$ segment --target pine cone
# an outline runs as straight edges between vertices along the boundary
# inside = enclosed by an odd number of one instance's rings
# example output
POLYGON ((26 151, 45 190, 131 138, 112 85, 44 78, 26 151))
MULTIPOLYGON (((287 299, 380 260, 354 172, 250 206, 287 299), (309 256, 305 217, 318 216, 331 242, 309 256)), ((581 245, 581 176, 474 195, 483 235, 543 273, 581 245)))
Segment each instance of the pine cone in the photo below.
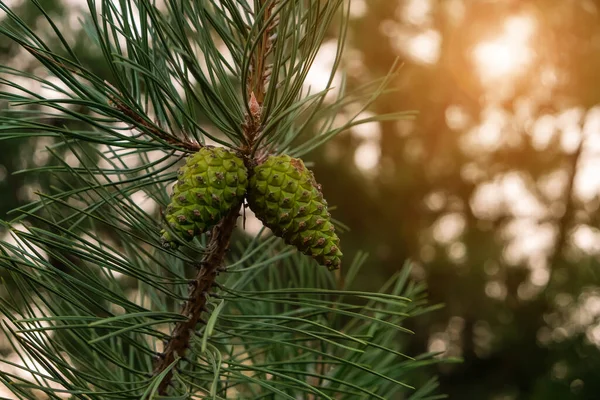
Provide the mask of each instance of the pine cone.
POLYGON ((285 155, 270 157, 263 163, 255 167, 250 182, 248 192, 248 200, 250 207, 263 224, 272 230, 274 234, 284 239, 286 243, 293 245, 303 253, 312 257, 320 264, 326 266, 331 270, 339 268, 341 261, 342 254, 339 247, 339 240, 327 209, 327 203, 322 195, 320 185, 316 183, 313 173, 306 168, 302 160, 285 155))
MULTIPOLYGON (((174 186, 171 202, 166 211, 166 219, 172 231, 189 241, 216 225, 232 208, 240 204, 246 191, 247 183, 247 171, 242 160, 229 150, 210 146, 203 148, 193 155, 187 158, 186 163, 178 172, 178 181, 174 186)), ((177 248, 177 241, 168 230, 161 231, 163 246, 177 248)))

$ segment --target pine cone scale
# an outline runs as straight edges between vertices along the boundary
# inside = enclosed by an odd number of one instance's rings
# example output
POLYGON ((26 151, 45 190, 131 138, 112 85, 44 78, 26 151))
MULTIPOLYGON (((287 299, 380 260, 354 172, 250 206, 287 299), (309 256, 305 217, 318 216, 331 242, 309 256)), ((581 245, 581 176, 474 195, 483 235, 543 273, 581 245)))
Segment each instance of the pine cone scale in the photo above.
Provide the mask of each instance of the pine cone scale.
MULTIPOLYGON (((165 217, 172 232, 188 241, 212 228, 235 206, 241 203, 247 187, 247 171, 242 160, 229 150, 206 146, 193 155, 187 158, 185 165, 178 172, 178 180, 173 189, 171 204, 167 207, 165 217)), ((163 244, 167 247, 177 247, 177 240, 168 230, 161 231, 163 244)))

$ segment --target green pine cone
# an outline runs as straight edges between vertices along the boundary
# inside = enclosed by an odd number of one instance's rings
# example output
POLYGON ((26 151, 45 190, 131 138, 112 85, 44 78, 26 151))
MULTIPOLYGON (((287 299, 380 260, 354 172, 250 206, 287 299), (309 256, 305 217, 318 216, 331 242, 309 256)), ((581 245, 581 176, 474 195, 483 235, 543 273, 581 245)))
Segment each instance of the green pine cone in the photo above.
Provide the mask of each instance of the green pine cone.
POLYGON ((250 182, 248 192, 248 200, 250 207, 263 224, 272 230, 274 234, 284 239, 286 243, 293 245, 303 253, 312 257, 320 264, 325 266, 332 270, 340 267, 342 254, 339 247, 339 240, 327 209, 327 203, 322 195, 320 186, 316 183, 313 173, 306 168, 302 160, 284 155, 270 157, 263 163, 255 167, 250 182))
MULTIPOLYGON (((186 163, 178 172, 178 180, 174 187, 171 202, 166 211, 166 219, 172 231, 188 241, 212 228, 235 206, 240 204, 246 191, 248 181, 247 176, 247 171, 242 160, 232 152, 223 148, 211 147, 204 147, 195 154, 187 158, 186 163)), ((177 248, 177 239, 167 230, 161 231, 163 246, 177 248)))

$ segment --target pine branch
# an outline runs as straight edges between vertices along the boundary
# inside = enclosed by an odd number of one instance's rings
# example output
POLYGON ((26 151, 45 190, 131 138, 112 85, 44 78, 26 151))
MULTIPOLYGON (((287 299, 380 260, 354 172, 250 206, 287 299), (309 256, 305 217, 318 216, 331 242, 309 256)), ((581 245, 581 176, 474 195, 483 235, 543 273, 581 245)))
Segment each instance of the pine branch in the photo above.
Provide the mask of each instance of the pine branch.
MULTIPOLYGON (((180 313, 188 319, 177 324, 153 372, 154 376, 159 376, 175 362, 177 356, 183 358, 190 345, 191 337, 200 319, 209 298, 220 268, 223 263, 236 222, 239 215, 240 204, 233 207, 231 211, 211 232, 211 238, 204 257, 199 266, 198 274, 191 284, 190 294, 180 313)), ((239 152, 243 158, 248 170, 252 172, 252 166, 258 161, 252 158, 252 148, 261 128, 261 105, 264 98, 264 85, 267 57, 271 49, 270 33, 275 26, 272 21, 264 32, 256 56, 252 58, 252 72, 248 77, 247 87, 256 89, 250 91, 250 98, 248 102, 249 113, 247 113, 243 127, 247 146, 242 147, 239 152)), ((158 388, 159 394, 166 395, 173 376, 172 368, 163 377, 158 388)), ((263 14, 265 21, 269 21, 274 2, 269 2, 263 14)), ((117 107, 124 109, 124 105, 117 103, 117 107)), ((262 6, 266 4, 267 0, 261 0, 262 6)))
MULTIPOLYGON (((238 204, 208 235, 199 235, 176 250, 161 247, 159 210, 169 204, 168 185, 174 181, 181 152, 195 152, 210 140, 239 154, 249 172, 268 154, 305 154, 344 130, 361 123, 406 117, 401 113, 362 119, 354 117, 341 126, 333 126, 336 115, 352 103, 360 102, 363 111, 384 91, 392 76, 348 94, 341 87, 336 100, 324 99, 333 88, 346 34, 349 7, 340 0, 254 0, 252 8, 247 0, 166 1, 159 7, 151 0, 88 0, 90 13, 83 27, 106 71, 99 75, 94 65, 86 68, 57 28, 49 35, 40 35, 1 0, 0 8, 7 16, 0 33, 28 51, 43 68, 44 75, 0 66, 0 82, 11 90, 0 91, 0 99, 14 106, 0 117, 0 139, 51 137, 51 163, 25 171, 47 176, 50 183, 37 201, 14 211, 15 222, 26 222, 21 230, 6 223, 17 243, 0 243, 0 266, 14 283, 14 299, 0 304, 9 325, 4 327, 21 365, 0 360, 0 364, 44 378, 14 380, 12 375, 0 372, 0 383, 21 398, 34 399, 38 389, 53 397, 69 395, 94 399, 150 399, 156 394, 210 398, 263 398, 382 399, 411 390, 412 370, 435 362, 429 353, 413 359, 403 354, 404 320, 426 311, 422 285, 408 283, 409 268, 405 268, 376 293, 349 290, 365 257, 361 254, 347 264, 345 282, 273 237, 240 237, 228 251, 240 208, 238 204), (325 88, 315 93, 305 86, 305 77, 341 8, 339 37, 333 70, 325 88), (31 90, 24 80, 59 92, 57 99, 31 90), (139 197, 155 201, 156 211, 147 211, 141 204, 139 197), (47 43, 47 36, 57 36, 57 43, 47 43), (195 268, 193 279, 189 279, 188 268, 195 268), (226 262, 228 274, 219 274, 226 262)), ((436 387, 428 383, 406 398, 425 399, 436 387)), ((38 0, 31 1, 51 26, 56 27, 38 0)))
POLYGON ((179 139, 173 135, 166 134, 150 124, 136 112, 127 106, 119 97, 109 95, 109 104, 118 110, 141 126, 145 128, 155 136, 163 140, 167 143, 173 145, 178 146, 191 152, 196 152, 202 148, 202 145, 186 137, 186 140, 179 139))
MULTIPOLYGON (((233 207, 230 213, 211 231, 211 238, 204 257, 199 266, 198 274, 190 285, 190 294, 180 313, 188 319, 178 323, 166 345, 163 353, 159 358, 153 373, 155 377, 163 374, 166 369, 171 368, 163 377, 158 388, 158 394, 166 395, 173 376, 172 365, 178 357, 183 358, 190 345, 190 341, 194 331, 201 318, 201 314, 206 311, 206 305, 218 275, 219 269, 223 263, 236 222, 239 215, 240 204, 233 207)), ((252 157, 252 151, 256 138, 260 132, 261 126, 261 105, 264 99, 267 57, 271 50, 272 42, 270 38, 270 34, 276 23, 269 22, 272 8, 276 5, 274 1, 267 3, 268 0, 261 0, 261 6, 267 4, 263 14, 264 19, 269 25, 264 31, 263 36, 251 66, 252 72, 248 77, 247 87, 251 89, 248 101, 248 110, 243 127, 246 144, 239 151, 249 171, 252 171, 252 166, 258 161, 252 157)), ((117 107, 124 109, 124 105, 117 103, 117 107)))
POLYGON ((247 92, 255 96, 257 103, 262 106, 265 98, 265 93, 266 89, 265 85, 273 65, 269 65, 267 59, 273 48, 273 43, 276 37, 272 36, 278 24, 278 16, 271 20, 273 8, 277 5, 277 0, 260 0, 260 4, 262 11, 262 21, 256 25, 263 30, 257 45, 256 52, 252 57, 250 66, 251 68, 247 84, 247 92))
MULTIPOLYGON (((183 359, 190 344, 191 337, 200 320, 202 313, 206 311, 206 305, 225 257, 239 214, 239 205, 232 209, 228 215, 212 230, 207 252, 199 266, 197 275, 190 284, 190 293, 188 299, 185 303, 181 312, 187 319, 178 323, 174 329, 171 336, 166 345, 163 353, 159 358, 153 373, 155 377, 161 374, 175 362, 177 356, 183 359)), ((172 369, 162 379, 158 388, 159 394, 166 395, 173 376, 172 369)))

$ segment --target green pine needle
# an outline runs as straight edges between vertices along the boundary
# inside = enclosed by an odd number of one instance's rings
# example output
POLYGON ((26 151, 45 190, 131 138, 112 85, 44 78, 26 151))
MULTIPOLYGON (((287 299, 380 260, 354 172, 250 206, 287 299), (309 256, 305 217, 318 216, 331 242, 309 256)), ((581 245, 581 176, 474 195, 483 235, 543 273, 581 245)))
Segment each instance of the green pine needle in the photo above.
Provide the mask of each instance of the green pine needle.
POLYGON ((53 398, 119 399, 248 398, 389 399, 396 395, 415 400, 435 399, 435 379, 416 387, 429 364, 440 362, 432 353, 421 357, 404 355, 404 336, 411 334, 405 322, 426 310, 423 287, 409 282, 410 266, 406 266, 376 293, 353 290, 352 282, 367 257, 362 253, 349 263, 342 288, 332 274, 271 237, 236 235, 221 275, 186 353, 157 374, 152 373, 175 324, 186 318, 179 313, 199 261, 209 250, 204 236, 174 251, 160 245, 161 213, 169 202, 169 191, 182 157, 209 143, 237 149, 249 143, 243 129, 252 92, 263 95, 261 129, 252 150, 303 156, 350 127, 369 122, 410 117, 410 112, 359 119, 359 114, 388 89, 397 68, 381 81, 352 93, 332 86, 341 65, 350 3, 313 0, 198 1, 192 0, 88 0, 89 12, 81 22, 84 45, 93 48, 95 62, 85 61, 71 37, 63 36, 54 15, 44 11, 45 2, 32 0, 30 4, 49 31, 42 33, 2 0, 0 9, 4 14, 0 36, 35 58, 35 73, 0 65, 0 140, 46 140, 47 164, 14 172, 43 178, 46 183, 33 202, 13 210, 4 225, 12 238, 0 244, 0 271, 11 296, 0 299, 3 332, 15 356, 0 362, 0 383, 19 399, 53 398), (324 40, 333 33, 338 39, 334 65, 326 87, 313 94, 304 81, 324 40), (272 50, 266 56, 272 68, 264 87, 249 85, 266 34, 272 50), (341 126, 334 126, 334 116, 356 102, 362 105, 357 113, 341 126), (161 381, 173 373, 169 396, 158 397, 161 381), (339 96, 333 100, 327 96, 336 89, 339 96))

